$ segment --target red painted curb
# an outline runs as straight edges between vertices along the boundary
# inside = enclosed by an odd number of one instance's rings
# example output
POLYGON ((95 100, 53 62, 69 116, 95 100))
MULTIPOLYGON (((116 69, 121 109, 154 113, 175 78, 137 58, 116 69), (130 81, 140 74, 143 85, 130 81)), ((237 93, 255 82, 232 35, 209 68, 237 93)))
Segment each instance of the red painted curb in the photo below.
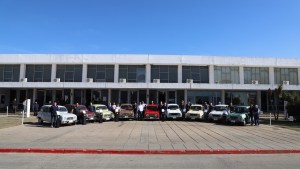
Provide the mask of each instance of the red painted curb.
POLYGON ((189 155, 195 154, 199 154, 197 155, 204 154, 300 154, 300 149, 258 149, 236 150, 217 149, 209 150, 139 150, 105 149, 74 149, 44 148, 46 149, 40 148, 0 148, 0 153, 28 153, 61 154, 125 154, 129 155, 142 154, 148 155, 153 154, 161 154, 165 155, 170 154, 170 155, 191 154, 189 155))

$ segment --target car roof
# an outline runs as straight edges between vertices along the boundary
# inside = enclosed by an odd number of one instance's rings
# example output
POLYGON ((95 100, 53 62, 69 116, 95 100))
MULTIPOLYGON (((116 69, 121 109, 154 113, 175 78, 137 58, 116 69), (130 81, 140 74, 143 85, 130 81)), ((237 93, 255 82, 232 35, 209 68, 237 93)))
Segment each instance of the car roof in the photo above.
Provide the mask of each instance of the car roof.
POLYGON ((91 106, 105 106, 107 105, 101 104, 94 104, 91 106))
POLYGON ((147 106, 158 106, 158 104, 147 104, 147 106))
POLYGON ((174 105, 178 106, 178 104, 168 104, 168 106, 170 106, 174 105))
POLYGON ((236 107, 242 107, 249 108, 251 106, 244 106, 240 105, 242 106, 233 106, 236 107))
MULTIPOLYGON (((53 105, 44 105, 41 107, 51 107, 53 105)), ((65 106, 59 105, 56 106, 60 107, 64 107, 65 109, 65 106)))
POLYGON ((220 104, 218 105, 214 105, 217 106, 221 106, 219 107, 224 106, 229 106, 224 104, 220 104))
POLYGON ((121 104, 121 106, 124 105, 128 105, 132 106, 132 104, 128 103, 125 103, 121 104))
POLYGON ((193 104, 190 106, 199 106, 204 107, 202 105, 198 104, 193 104))

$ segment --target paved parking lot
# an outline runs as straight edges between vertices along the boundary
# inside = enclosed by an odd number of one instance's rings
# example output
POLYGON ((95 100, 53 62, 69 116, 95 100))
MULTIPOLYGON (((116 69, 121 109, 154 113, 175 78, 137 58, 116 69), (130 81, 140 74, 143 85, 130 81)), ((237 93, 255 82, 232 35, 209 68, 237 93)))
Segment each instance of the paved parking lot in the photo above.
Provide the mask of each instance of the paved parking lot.
POLYGON ((214 123, 196 122, 170 121, 163 122, 157 121, 121 121, 119 122, 91 123, 87 125, 65 126, 58 128, 49 128, 49 126, 40 126, 35 123, 22 126, 0 129, 0 148, 60 148, 113 149, 128 149, 167 150, 175 150, 224 149, 300 149, 300 132, 291 130, 264 125, 256 126, 226 126, 214 123))

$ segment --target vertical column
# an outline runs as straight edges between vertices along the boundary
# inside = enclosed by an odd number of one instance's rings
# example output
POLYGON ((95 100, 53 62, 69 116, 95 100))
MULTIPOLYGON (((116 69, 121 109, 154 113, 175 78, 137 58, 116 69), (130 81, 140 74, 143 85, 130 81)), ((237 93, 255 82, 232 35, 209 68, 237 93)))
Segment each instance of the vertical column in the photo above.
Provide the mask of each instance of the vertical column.
POLYGON ((209 84, 214 84, 214 80, 215 82, 214 77, 214 66, 213 65, 209 65, 209 84))
POLYGON ((149 89, 147 89, 146 92, 146 103, 149 104, 149 89))
POLYGON ((257 103, 255 104, 257 104, 260 109, 261 109, 261 91, 257 91, 257 99, 256 97, 257 103))
POLYGON ((244 84, 244 67, 242 66, 239 67, 239 72, 240 84, 244 84))
POLYGON ((87 82, 87 64, 83 64, 82 75, 82 82, 87 82))
POLYGON ((270 67, 269 70, 269 83, 270 85, 274 85, 275 84, 274 73, 274 67, 270 67))
POLYGON ((298 79, 298 85, 300 85, 300 68, 298 68, 298 75, 297 73, 298 79))
MULTIPOLYGON (((37 98, 37 89, 35 87, 33 90, 33 98, 32 102, 34 103, 37 98)), ((40 106, 42 106, 41 104, 40 106)))
POLYGON ((114 83, 118 83, 119 81, 119 64, 115 64, 114 69, 114 83))
POLYGON ((107 100, 109 104, 111 101, 111 89, 108 89, 108 99, 107 100))
POLYGON ((57 65, 56 64, 52 64, 51 71, 51 82, 53 82, 56 77, 57 65))
POLYGON ((147 83, 151 83, 151 65, 150 64, 146 64, 146 80, 145 78, 146 82, 147 83))
POLYGON ((21 64, 20 67, 20 80, 25 78, 26 69, 26 65, 25 64, 21 64))
MULTIPOLYGON (((224 104, 225 104, 225 90, 221 90, 221 103, 224 104)), ((217 104, 218 104, 218 103, 217 102, 217 104)))
POLYGON ((74 89, 70 89, 70 104, 74 104, 74 89))
POLYGON ((52 90, 52 101, 57 101, 56 98, 56 90, 52 90))
POLYGON ((186 94, 188 93, 186 88, 184 91, 184 100, 186 104, 188 100, 187 99, 188 95, 186 94))
POLYGON ((182 83, 182 65, 178 65, 178 83, 182 83))

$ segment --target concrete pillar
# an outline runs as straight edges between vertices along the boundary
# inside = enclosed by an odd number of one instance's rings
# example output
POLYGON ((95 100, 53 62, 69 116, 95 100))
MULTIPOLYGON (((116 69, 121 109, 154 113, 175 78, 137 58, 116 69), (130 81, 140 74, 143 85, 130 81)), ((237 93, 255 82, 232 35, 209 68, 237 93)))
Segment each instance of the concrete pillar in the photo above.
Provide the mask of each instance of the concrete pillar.
POLYGON ((244 84, 244 67, 242 66, 239 67, 239 72, 240 84, 244 84))
POLYGON ((213 65, 209 65, 209 84, 214 84, 215 83, 214 74, 214 66, 213 65))
POLYGON ((119 81, 119 64, 115 64, 114 69, 114 83, 118 83, 119 81))
POLYGON ((74 104, 74 89, 70 89, 70 104, 74 104))
POLYGON ((256 103, 261 110, 261 91, 257 91, 257 103, 256 103))
MULTIPOLYGON (((225 104, 225 90, 221 90, 221 104, 225 104)), ((217 102, 217 104, 218 104, 218 103, 217 102)))
POLYGON ((274 71, 274 67, 270 67, 269 70, 269 83, 270 85, 274 85, 275 84, 274 71))
POLYGON ((182 83, 182 65, 178 65, 178 83, 182 83))
POLYGON ((57 65, 56 64, 52 64, 51 71, 51 82, 53 82, 56 77, 57 65))
POLYGON ((147 89, 146 92, 146 102, 148 105, 150 101, 149 100, 149 89, 147 89))
POLYGON ((111 101, 111 89, 108 89, 108 99, 107 100, 109 104, 111 101))
MULTIPOLYGON (((33 98, 32 102, 34 103, 37 98, 37 89, 35 87, 33 90, 33 98)), ((41 105, 40 104, 40 106, 41 106, 41 105)))
POLYGON ((146 80, 145 78, 146 82, 147 83, 151 83, 151 65, 150 64, 146 64, 146 80))
POLYGON ((300 68, 298 68, 298 85, 300 85, 300 68))
POLYGON ((52 101, 56 101, 56 90, 52 90, 52 101))
POLYGON ((26 65, 25 64, 21 64, 20 67, 20 80, 24 78, 25 78, 26 69, 26 65))
POLYGON ((87 82, 87 64, 83 64, 82 73, 82 82, 87 82))
POLYGON ((187 92, 188 94, 187 89, 185 89, 184 92, 184 100, 186 104, 188 100, 188 97, 187 92))

